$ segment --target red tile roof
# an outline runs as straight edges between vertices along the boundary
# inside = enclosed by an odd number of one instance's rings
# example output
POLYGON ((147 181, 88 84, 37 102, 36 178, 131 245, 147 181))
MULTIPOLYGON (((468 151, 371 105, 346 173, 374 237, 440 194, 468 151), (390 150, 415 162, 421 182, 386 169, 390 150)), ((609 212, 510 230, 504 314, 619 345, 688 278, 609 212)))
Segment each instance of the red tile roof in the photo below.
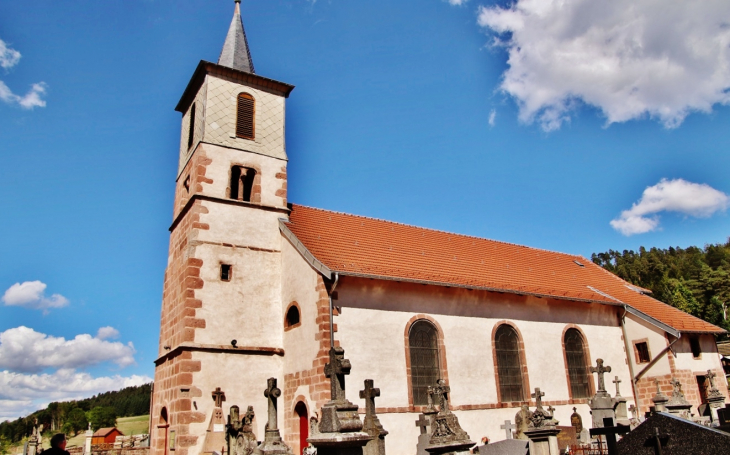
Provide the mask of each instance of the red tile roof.
POLYGON ((641 293, 642 289, 628 283, 581 256, 560 253, 491 240, 401 224, 393 222, 296 205, 292 205, 292 209, 287 227, 317 259, 329 268, 343 275, 366 276, 477 288, 615 305, 624 303, 679 331, 723 333, 722 329, 641 293))

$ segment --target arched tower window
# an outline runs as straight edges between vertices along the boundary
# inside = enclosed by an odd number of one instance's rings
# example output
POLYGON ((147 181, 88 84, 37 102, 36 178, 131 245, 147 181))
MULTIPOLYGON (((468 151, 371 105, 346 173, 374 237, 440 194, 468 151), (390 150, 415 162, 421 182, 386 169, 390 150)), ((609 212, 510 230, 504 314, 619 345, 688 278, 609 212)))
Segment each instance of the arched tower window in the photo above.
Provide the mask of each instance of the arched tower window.
POLYGON ((193 103, 190 110, 189 132, 188 137, 188 149, 192 146, 194 138, 195 120, 196 109, 196 105, 193 103))
POLYGON ((255 101, 252 95, 245 93, 239 93, 237 100, 236 135, 239 138, 254 140, 255 138, 255 101))
POLYGON ((579 330, 571 328, 565 332, 564 339, 565 353, 568 370, 568 374, 572 399, 590 398, 590 382, 584 346, 584 340, 579 330))
POLYGON ((247 202, 251 202, 256 171, 253 169, 240 166, 233 166, 231 169, 230 198, 233 199, 247 202))
POLYGON ((429 386, 435 386, 437 381, 440 377, 438 338, 437 330, 434 325, 425 320, 419 320, 412 325, 409 332, 409 344, 411 368, 411 380, 413 399, 413 405, 428 405, 428 397, 427 390, 429 386))
POLYGON ((494 340, 497 363, 500 396, 501 402, 520 402, 525 401, 523 381, 523 367, 520 354, 519 337, 515 329, 509 325, 503 324, 497 329, 494 340))
POLYGON ((285 322, 285 328, 292 328, 300 324, 300 312, 298 307, 296 304, 292 304, 288 309, 286 313, 285 322))

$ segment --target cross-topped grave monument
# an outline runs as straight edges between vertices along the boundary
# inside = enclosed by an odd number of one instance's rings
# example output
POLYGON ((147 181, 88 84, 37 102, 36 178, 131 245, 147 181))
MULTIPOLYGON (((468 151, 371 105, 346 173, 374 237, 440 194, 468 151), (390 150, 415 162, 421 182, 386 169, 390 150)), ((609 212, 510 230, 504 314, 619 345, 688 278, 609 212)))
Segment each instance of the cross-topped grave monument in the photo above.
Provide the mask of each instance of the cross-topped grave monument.
POLYGON ((212 391, 212 396, 215 406, 212 412, 203 444, 202 453, 212 453, 218 451, 222 451, 226 443, 226 439, 225 424, 223 415, 222 404, 226 400, 225 393, 218 387, 212 391))
POLYGON ((215 407, 217 408, 221 408, 222 406, 222 402, 226 401, 225 391, 224 393, 219 386, 212 393, 212 397, 215 403, 215 407))
POLYGON ((364 389, 359 392, 360 398, 365 400, 366 406, 366 412, 363 424, 363 431, 369 434, 373 439, 367 443, 363 450, 363 455, 385 455, 385 449, 384 438, 388 433, 383 427, 376 414, 375 398, 380 396, 380 389, 374 387, 374 382, 371 378, 364 381, 364 389))
POLYGON ((619 386, 622 381, 619 378, 619 376, 615 376, 614 382, 616 389, 616 394, 615 398, 617 403, 615 410, 616 418, 616 423, 622 425, 630 425, 630 421, 628 415, 628 410, 627 406, 628 398, 623 397, 621 396, 619 386))
POLYGON ((542 397, 545 396, 545 392, 541 392, 540 388, 535 388, 535 392, 531 394, 531 397, 535 399, 536 404, 536 408, 542 409, 542 397))
POLYGON ((687 419, 690 419, 692 405, 686 399, 682 390, 682 385, 680 381, 673 377, 670 383, 672 385, 673 389, 672 395, 669 400, 665 405, 668 412, 687 419))
POLYGON ((443 379, 439 379, 436 386, 428 386, 428 393, 432 398, 432 402, 440 403, 438 413, 434 415, 432 423, 431 436, 426 450, 432 454, 446 454, 452 452, 457 452, 466 450, 474 446, 475 442, 469 440, 469 436, 461 427, 456 416, 449 409, 448 395, 450 392, 450 388, 443 379))
POLYGON ((241 419, 238 405, 234 405, 230 408, 226 430, 226 438, 228 450, 228 455, 250 455, 258 446, 257 439, 252 429, 252 423, 255 416, 252 406, 248 406, 247 411, 241 419))
POLYGON ((542 405, 542 398, 546 394, 536 387, 535 390, 530 396, 535 399, 536 405, 536 409, 530 415, 528 429, 523 432, 529 440, 529 454, 559 455, 559 446, 557 436, 562 430, 556 426, 559 422, 554 419, 552 414, 549 410, 545 410, 542 405))
POLYGON ((358 414, 358 406, 347 400, 345 393, 345 376, 349 374, 351 369, 351 364, 344 356, 344 349, 340 347, 331 347, 329 353, 329 361, 324 368, 325 375, 330 381, 331 399, 322 406, 318 433, 313 431, 308 440, 317 450, 318 455, 363 454, 363 448, 372 438, 369 434, 362 432, 363 426, 358 414))
POLYGON ((281 391, 277 386, 277 379, 273 377, 267 379, 267 387, 264 392, 264 396, 268 399, 268 419, 265 432, 265 437, 263 442, 258 449, 258 453, 265 455, 291 455, 292 451, 282 440, 278 427, 277 400, 281 395, 281 391))
POLYGON ((423 414, 419 414, 419 419, 415 421, 415 425, 420 428, 420 433, 418 438, 417 451, 417 455, 427 455, 428 453, 425 448, 429 444, 430 438, 430 433, 431 419, 422 413, 423 414))
POLYGON ((503 425, 500 426, 500 430, 501 429, 505 430, 505 439, 513 439, 513 435, 512 430, 517 429, 515 428, 517 427, 512 424, 511 420, 505 420, 503 425))
POLYGON ((719 424, 719 420, 718 409, 723 408, 725 404, 725 398, 724 396, 715 385, 715 381, 716 373, 711 370, 707 370, 707 374, 706 377, 709 383, 707 398, 709 404, 712 420, 715 425, 719 424))
POLYGON ((597 375, 597 390, 594 396, 590 399, 589 404, 591 409, 593 428, 598 428, 602 427, 605 418, 609 418, 614 422, 616 418, 616 414, 615 410, 619 402, 618 400, 614 398, 606 391, 604 375, 612 371, 611 366, 604 366, 604 361, 600 358, 596 360, 596 367, 589 367, 590 372, 597 375))

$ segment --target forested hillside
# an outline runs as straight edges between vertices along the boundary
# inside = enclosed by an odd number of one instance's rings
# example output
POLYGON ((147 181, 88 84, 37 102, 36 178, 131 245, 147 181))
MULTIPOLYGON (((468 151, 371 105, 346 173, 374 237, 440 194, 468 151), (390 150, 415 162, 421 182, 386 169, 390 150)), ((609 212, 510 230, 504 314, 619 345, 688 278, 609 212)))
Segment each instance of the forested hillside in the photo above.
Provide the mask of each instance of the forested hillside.
POLYGON ((655 248, 648 250, 642 247, 638 252, 627 250, 620 252, 611 250, 591 255, 593 262, 612 272, 630 283, 649 289, 653 292, 653 297, 725 329, 730 331, 730 325, 727 320, 727 307, 730 303, 730 238, 727 243, 708 245, 703 248, 696 247, 659 249, 655 248))
POLYGON ((31 434, 36 419, 43 425, 45 430, 63 431, 68 434, 73 434, 86 429, 90 422, 94 430, 103 427, 114 426, 116 418, 143 415, 149 413, 152 384, 146 384, 141 386, 125 388, 119 391, 107 392, 83 400, 64 402, 51 402, 46 409, 40 410, 14 421, 8 421, 0 423, 0 438, 12 443, 18 441, 31 434))

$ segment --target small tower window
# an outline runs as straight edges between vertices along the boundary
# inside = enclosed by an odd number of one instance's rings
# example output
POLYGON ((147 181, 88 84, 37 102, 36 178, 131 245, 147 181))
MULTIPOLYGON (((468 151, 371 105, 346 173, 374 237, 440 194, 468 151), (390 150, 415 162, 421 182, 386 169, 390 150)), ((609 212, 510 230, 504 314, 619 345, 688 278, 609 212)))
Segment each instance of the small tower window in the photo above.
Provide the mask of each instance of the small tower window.
POLYGON ((288 309, 286 313, 285 328, 291 328, 299 325, 300 321, 300 314, 298 306, 296 304, 292 304, 288 309))
POLYGON ((194 104, 193 104, 190 111, 190 119, 188 137, 188 149, 192 146, 194 138, 195 118, 196 109, 196 105, 194 104))
POLYGON ((691 339, 690 337, 690 345, 692 354, 694 358, 700 358, 701 356, 701 348, 699 340, 700 339, 696 337, 692 337, 691 339))
POLYGON ((232 266, 228 264, 221 264, 221 281, 230 281, 232 277, 232 266))
POLYGON ((232 199, 248 202, 251 202, 253 186, 256 173, 254 169, 238 166, 234 166, 231 170, 230 197, 232 199))
POLYGON ((255 100, 249 93, 242 93, 238 95, 237 104, 236 131, 236 137, 253 140, 255 139, 255 100))

